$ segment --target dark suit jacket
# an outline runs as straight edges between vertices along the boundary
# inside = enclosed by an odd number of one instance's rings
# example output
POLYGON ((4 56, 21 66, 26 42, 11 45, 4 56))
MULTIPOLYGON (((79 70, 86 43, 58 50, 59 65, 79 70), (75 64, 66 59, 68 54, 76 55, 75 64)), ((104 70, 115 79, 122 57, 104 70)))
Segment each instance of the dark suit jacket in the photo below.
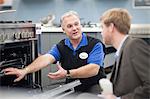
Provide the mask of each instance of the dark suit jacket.
POLYGON ((121 49, 119 57, 117 62, 112 73, 111 80, 113 84, 114 90, 114 94, 122 99, 150 99, 150 45, 143 40, 141 39, 134 38, 128 37, 125 41, 121 49), (118 68, 118 69, 116 72, 115 69, 118 68), (116 75, 115 77, 115 73, 117 73, 116 75))

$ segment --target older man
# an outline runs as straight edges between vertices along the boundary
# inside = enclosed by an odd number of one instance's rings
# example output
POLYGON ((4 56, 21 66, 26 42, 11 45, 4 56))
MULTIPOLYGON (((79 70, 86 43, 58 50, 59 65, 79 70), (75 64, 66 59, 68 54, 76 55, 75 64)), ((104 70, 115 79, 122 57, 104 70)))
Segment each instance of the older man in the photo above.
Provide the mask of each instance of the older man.
POLYGON ((54 73, 49 73, 48 76, 49 77, 53 79, 59 79, 67 77, 66 78, 66 83, 79 79, 80 80, 82 84, 76 87, 75 89, 76 91, 87 92, 99 93, 100 91, 98 84, 99 79, 100 79, 106 76, 103 70, 104 50, 104 46, 99 40, 86 35, 85 33, 82 33, 79 15, 75 12, 74 11, 70 11, 66 13, 61 17, 61 25, 62 29, 66 34, 68 38, 62 39, 59 43, 52 47, 52 49, 46 54, 39 57, 32 63, 24 69, 8 68, 4 70, 6 75, 15 75, 19 76, 14 81, 18 81, 22 79, 26 74, 37 71, 42 68, 46 67, 49 64, 59 61, 62 64, 57 64, 58 66, 58 71, 54 73), (91 89, 95 88, 94 89, 94 90, 91 89))

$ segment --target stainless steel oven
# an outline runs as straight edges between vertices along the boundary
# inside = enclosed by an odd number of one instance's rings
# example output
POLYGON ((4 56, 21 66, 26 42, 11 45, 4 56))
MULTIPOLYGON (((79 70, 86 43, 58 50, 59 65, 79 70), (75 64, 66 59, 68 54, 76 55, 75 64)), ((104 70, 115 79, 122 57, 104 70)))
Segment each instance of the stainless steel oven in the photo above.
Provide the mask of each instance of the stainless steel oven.
POLYGON ((39 85, 40 87, 41 80, 40 82, 41 72, 39 71, 35 73, 29 74, 25 77, 25 78, 15 84, 13 81, 16 77, 12 75, 10 76, 3 75, 1 71, 4 69, 5 68, 12 67, 19 68, 23 68, 29 64, 38 56, 37 41, 37 37, 35 31, 35 24, 32 24, 29 20, 28 22, 22 21, 16 21, 14 22, 8 21, 4 22, 0 22, 0 71, 1 73, 0 78, 0 86, 4 86, 21 87, 35 87, 35 85, 39 85))

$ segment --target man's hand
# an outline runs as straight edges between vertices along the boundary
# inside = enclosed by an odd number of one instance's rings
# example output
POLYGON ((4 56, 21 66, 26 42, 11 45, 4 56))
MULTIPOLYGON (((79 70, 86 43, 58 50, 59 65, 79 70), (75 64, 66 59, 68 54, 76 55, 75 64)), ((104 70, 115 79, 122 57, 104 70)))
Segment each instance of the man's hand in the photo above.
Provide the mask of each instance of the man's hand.
POLYGON ((67 71, 63 69, 59 63, 57 63, 58 71, 54 73, 50 73, 49 72, 48 77, 54 79, 58 79, 65 78, 67 73, 67 71))
POLYGON ((18 82, 19 81, 23 78, 24 78, 24 77, 27 73, 28 72, 24 69, 11 68, 7 68, 3 70, 6 76, 7 75, 16 75, 17 77, 14 81, 14 82, 18 82))

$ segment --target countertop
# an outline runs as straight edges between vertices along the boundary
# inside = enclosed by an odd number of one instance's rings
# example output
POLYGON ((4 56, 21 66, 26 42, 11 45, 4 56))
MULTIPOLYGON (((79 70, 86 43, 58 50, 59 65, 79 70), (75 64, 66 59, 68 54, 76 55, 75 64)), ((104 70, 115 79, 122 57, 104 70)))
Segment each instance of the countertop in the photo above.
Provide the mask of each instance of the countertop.
MULTIPOLYGON (((132 23, 131 28, 129 32, 129 34, 135 36, 139 37, 150 38, 150 24, 133 24, 132 23)), ((44 33, 53 33, 58 32, 56 33, 63 32, 62 28, 61 27, 49 26, 41 26, 41 32, 44 33)), ((95 27, 83 27, 82 30, 83 32, 87 32, 94 33, 101 32, 102 30, 103 29, 99 26, 95 27)))
MULTIPOLYGON (((45 26, 41 26, 41 31, 44 32, 63 32, 62 28, 60 27, 51 27, 45 26)), ((82 28, 82 31, 85 32, 101 32, 102 31, 101 28, 97 27, 91 28, 93 27, 86 27, 82 28)))

